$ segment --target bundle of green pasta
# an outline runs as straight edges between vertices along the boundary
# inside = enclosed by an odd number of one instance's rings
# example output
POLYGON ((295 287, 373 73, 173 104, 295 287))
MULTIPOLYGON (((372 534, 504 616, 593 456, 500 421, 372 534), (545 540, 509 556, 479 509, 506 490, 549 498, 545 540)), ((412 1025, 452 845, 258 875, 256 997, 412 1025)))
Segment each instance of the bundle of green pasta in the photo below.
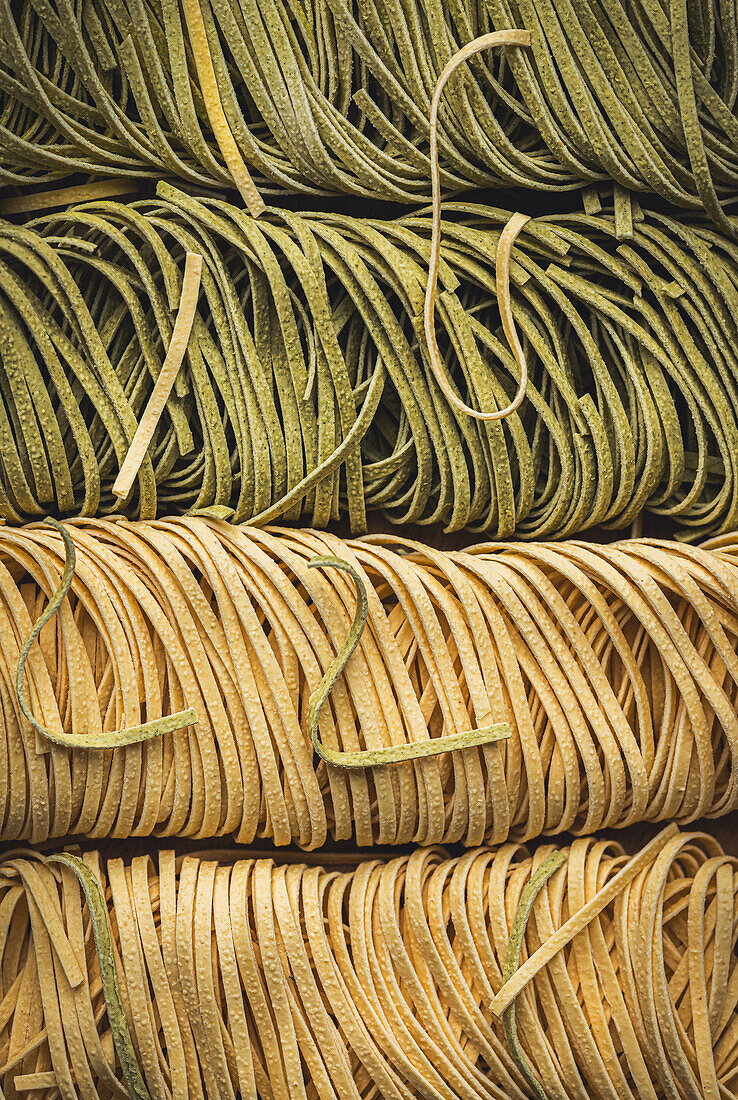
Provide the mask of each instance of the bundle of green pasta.
POLYGON ((235 835, 239 843, 263 837, 313 850, 331 837, 369 844, 460 842, 471 845, 659 820, 689 821, 738 809, 738 540, 711 551, 638 539, 601 547, 582 543, 493 545, 450 554, 386 536, 349 541, 304 529, 270 533, 196 518, 142 522, 78 521, 55 530, 46 525, 0 529, 0 839, 41 841, 51 836, 235 835))
POLYGON ((383 509, 394 522, 442 522, 449 531, 467 527, 500 536, 563 537, 597 524, 626 527, 645 507, 697 533, 738 527, 738 250, 704 221, 683 224, 666 215, 649 214, 621 241, 613 215, 571 215, 528 220, 516 238, 503 231, 510 214, 484 206, 448 206, 442 224, 440 282, 429 331, 422 322, 433 221, 425 212, 387 222, 274 210, 257 220, 223 201, 195 199, 162 184, 159 198, 129 205, 98 201, 39 218, 29 227, 0 224, 0 512, 10 524, 45 515, 89 515, 122 511, 138 519, 223 505, 237 522, 305 519, 317 527, 345 513, 357 533, 364 529, 367 509, 383 509), (173 368, 177 381, 153 418, 148 410, 161 377, 173 368), (144 421, 149 425, 128 479, 121 489, 121 468, 144 421), (183 282, 186 255, 201 266, 200 292, 183 282), (424 332, 435 332, 439 351, 434 367, 424 332))
POLYGON ((358 862, 352 870, 255 859, 176 858, 170 850, 130 861, 63 854, 45 861, 28 852, 9 856, 0 865, 0 1077, 5 1097, 136 1098, 315 1098, 320 1100, 442 1098, 446 1100, 586 1100, 732 1097, 738 1086, 738 865, 708 836, 667 830, 630 860, 611 842, 580 839, 561 852, 539 849, 533 856, 512 845, 449 859, 437 848, 387 861, 358 862))
POLYGON ((738 192, 738 39, 734 6, 714 0, 582 0, 366 0, 358 4, 343 0, 101 0, 13 3, 3 0, 0 10, 0 181, 27 183, 78 172, 179 177, 201 185, 214 182, 238 187, 256 211, 259 203, 248 173, 290 190, 346 193, 411 201, 429 193, 430 114, 434 90, 455 55, 477 37, 495 33, 490 49, 449 82, 438 115, 443 187, 456 191, 472 186, 526 187, 559 191, 606 179, 636 191, 653 191, 679 205, 704 206, 722 222, 720 199, 738 192))

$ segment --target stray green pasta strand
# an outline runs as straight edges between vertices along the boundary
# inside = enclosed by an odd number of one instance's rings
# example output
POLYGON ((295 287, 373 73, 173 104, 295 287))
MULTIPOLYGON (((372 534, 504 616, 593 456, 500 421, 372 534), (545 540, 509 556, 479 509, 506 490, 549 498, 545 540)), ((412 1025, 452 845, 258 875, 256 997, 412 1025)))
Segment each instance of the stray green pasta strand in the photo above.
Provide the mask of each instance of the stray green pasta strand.
MULTIPOLYGON (((551 877, 566 861, 566 853, 554 849, 533 874, 520 897, 511 929, 503 970, 503 984, 510 980, 518 966, 527 923, 536 898, 551 877)), ((516 1021, 516 1008, 514 1000, 502 1016, 505 1038, 516 1065, 528 1085, 532 1089, 537 1100, 548 1100, 547 1094, 531 1070, 519 1040, 516 1021)))
POLYGON ((31 648, 44 627, 59 610, 71 586, 76 560, 73 540, 61 524, 52 518, 47 518, 44 522, 55 528, 62 536, 66 556, 63 574, 58 587, 44 612, 36 622, 23 645, 18 662, 16 676, 16 694, 20 708, 25 718, 43 738, 69 748, 94 749, 109 749, 142 742, 148 738, 174 732, 197 722, 197 714, 192 708, 130 728, 80 738, 66 737, 41 725, 33 714, 27 703, 23 687, 24 671, 31 648))
POLYGON ((335 557, 323 556, 308 562, 308 567, 333 567, 347 572, 355 582, 358 595, 357 610, 347 639, 316 690, 309 698, 307 724, 311 740, 317 754, 329 764, 346 768, 364 768, 403 761, 476 746, 510 737, 510 728, 506 722, 426 741, 349 753, 327 749, 320 741, 318 734, 319 713, 336 681, 343 671, 359 641, 367 619, 368 605, 365 585, 359 573, 347 562, 335 557))
POLYGON ((81 857, 66 853, 59 853, 47 857, 46 863, 57 863, 67 867, 75 874, 82 888, 90 914, 108 1023, 117 1055, 131 1100, 151 1100, 150 1095, 142 1078, 121 998, 105 897, 99 881, 81 857))

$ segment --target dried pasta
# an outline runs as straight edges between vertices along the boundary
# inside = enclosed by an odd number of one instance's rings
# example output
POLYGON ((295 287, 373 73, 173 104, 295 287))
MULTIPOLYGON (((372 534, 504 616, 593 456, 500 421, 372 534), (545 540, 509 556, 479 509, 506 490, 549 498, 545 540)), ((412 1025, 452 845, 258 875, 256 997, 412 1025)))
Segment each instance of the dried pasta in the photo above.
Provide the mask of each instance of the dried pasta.
POLYGON ((7 1098, 96 1100, 111 1096, 179 1100, 208 1097, 286 1100, 412 1100, 522 1100, 535 1094, 550 1100, 656 1100, 662 1096, 729 1097, 738 1086, 738 865, 708 836, 667 831, 637 858, 628 860, 616 843, 595 839, 578 839, 554 860, 547 846, 530 855, 518 846, 476 850, 452 859, 439 849, 422 849, 393 859, 358 861, 352 869, 267 859, 183 856, 166 851, 125 861, 92 853, 46 861, 29 853, 10 853, 0 865, 0 1083, 7 1098), (518 942, 535 971, 514 999, 519 1047, 508 1044, 501 1021, 493 1012, 518 942), (119 1002, 109 996, 111 963, 120 988, 119 1002), (552 941, 560 947, 542 967, 536 961, 552 941), (532 883, 536 891, 528 913, 525 896, 532 883), (572 921, 577 934, 558 934, 572 921))
POLYGON ((663 0, 361 0, 183 0, 91 0, 19 5, 3 0, 0 9, 0 181, 25 185, 75 172, 179 178, 193 184, 237 187, 255 213, 261 208, 248 169, 269 187, 287 191, 330 192, 413 201, 428 195, 431 98, 446 64, 477 37, 501 33, 520 43, 485 52, 448 83, 439 114, 439 145, 445 193, 473 187, 532 188, 556 192, 613 180, 619 193, 651 191, 680 206, 705 207, 716 221, 725 224, 721 201, 738 191, 738 37, 733 4, 709 1, 663 0))
POLYGON ((426 213, 385 221, 271 210, 256 220, 229 203, 191 197, 162 184, 159 199, 127 204, 99 201, 40 217, 29 226, 0 225, 0 512, 10 524, 41 517, 119 513, 138 518, 218 507, 237 522, 305 521, 317 528, 345 515, 356 533, 365 530, 367 511, 382 509, 393 523, 442 523, 448 531, 470 528, 498 537, 559 538, 599 525, 626 527, 646 508, 695 536, 738 526, 738 250, 707 223, 651 213, 634 223, 631 239, 620 239, 613 214, 557 216, 521 221, 488 206, 447 205, 442 223, 438 295, 423 310, 433 223, 426 213), (124 501, 115 495, 121 470, 160 378, 178 311, 187 253, 202 257, 201 289, 184 360, 124 501), (434 325, 437 348, 430 357, 423 330, 434 325))
POLYGON ((326 533, 301 530, 264 531, 200 517, 149 522, 90 520, 65 524, 77 557, 69 594, 28 653, 22 682, 30 712, 59 739, 94 738, 193 709, 197 725, 110 751, 47 742, 23 720, 16 693, 16 669, 24 641, 59 585, 67 556, 60 532, 45 525, 0 529, 0 839, 39 841, 51 836, 233 836, 244 844, 260 836, 314 850, 330 837, 370 844, 461 842, 469 846, 571 831, 581 834, 642 821, 689 821, 738 809, 738 540, 723 539, 713 551, 646 539, 610 544, 493 544, 447 553, 387 535, 347 541, 326 533), (309 702, 347 640, 357 611, 357 583, 366 593, 366 622, 357 645, 316 718, 320 744, 343 754, 408 746, 488 730, 500 739, 434 756, 357 769, 341 769, 313 754, 309 702), (344 562, 357 578, 342 570, 310 566, 323 555, 344 562))

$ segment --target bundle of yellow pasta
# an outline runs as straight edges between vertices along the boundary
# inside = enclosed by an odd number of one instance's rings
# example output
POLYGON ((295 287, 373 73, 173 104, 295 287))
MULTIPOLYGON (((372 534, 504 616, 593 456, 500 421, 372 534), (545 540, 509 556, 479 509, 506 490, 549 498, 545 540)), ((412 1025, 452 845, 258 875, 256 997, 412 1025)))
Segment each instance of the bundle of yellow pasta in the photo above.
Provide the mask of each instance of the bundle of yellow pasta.
POLYGON ((460 842, 471 845, 659 820, 684 821, 725 814, 738 806, 738 542, 725 538, 714 550, 640 539, 602 546, 579 543, 480 546, 465 552, 440 552, 389 535, 345 541, 324 532, 257 530, 194 517, 146 522, 92 520, 0 530, 0 839, 37 841, 54 836, 233 836, 245 844, 260 836, 312 850, 331 837, 369 844, 460 842), (49 608, 66 566, 72 585, 36 639, 30 628, 49 608), (347 663, 337 660, 364 600, 367 622, 347 663), (380 760, 447 748, 454 750, 390 764, 380 760), (344 568, 310 568, 313 558, 327 555, 344 568), (331 669, 323 706, 309 705, 331 669))
POLYGON ((514 844, 450 859, 434 848, 386 861, 357 862, 353 871, 257 859, 176 858, 171 851, 124 861, 62 854, 45 862, 26 852, 0 863, 0 1085, 6 1097, 191 1100, 206 1097, 283 1100, 411 1099, 518 1100, 533 1096, 550 1100, 655 1100, 662 1097, 731 1097, 738 1087, 738 865, 711 838, 670 828, 630 860, 615 843, 582 838, 561 853, 541 848, 532 856, 514 844))

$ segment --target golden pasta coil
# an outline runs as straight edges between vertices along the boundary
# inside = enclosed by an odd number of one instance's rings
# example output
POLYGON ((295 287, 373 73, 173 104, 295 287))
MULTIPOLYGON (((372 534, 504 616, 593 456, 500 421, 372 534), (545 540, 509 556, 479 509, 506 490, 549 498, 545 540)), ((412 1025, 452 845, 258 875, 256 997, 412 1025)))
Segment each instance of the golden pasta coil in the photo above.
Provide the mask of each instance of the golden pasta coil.
POLYGON ((55 737, 93 739, 193 709, 197 724, 114 750, 64 747, 34 731, 21 713, 17 685, 21 648, 60 584, 67 557, 61 531, 42 525, 0 529, 0 839, 40 841, 51 836, 235 836, 240 843, 264 837, 313 849, 331 837, 366 844, 461 842, 469 846, 571 831, 581 833, 643 821, 689 821, 738 808, 738 541, 724 536, 713 550, 645 539, 610 544, 490 544, 448 553, 387 535, 351 540, 308 530, 261 530, 201 517, 148 521, 79 520, 64 525, 76 556, 70 591, 28 651, 19 684, 32 717, 55 737), (357 610, 357 582, 344 571, 309 565, 325 554, 352 566, 366 595, 367 619, 357 647, 318 714, 318 741, 332 751, 352 753, 457 736, 498 723, 509 723, 510 739, 364 770, 339 768, 315 756, 308 726, 309 701, 349 635, 357 610))
POLYGON ((724 221, 720 200, 735 196, 738 185, 737 138, 738 42, 734 6, 714 0, 485 0, 361 0, 182 0, 87 0, 82 7, 69 0, 19 5, 3 0, 0 4, 0 181, 22 185, 77 173, 181 178, 197 186, 236 186, 252 209, 260 209, 246 165, 272 190, 351 194, 413 202, 429 193, 430 107, 434 89, 453 56, 478 36, 506 33, 515 44, 486 51, 447 84, 439 114, 439 151, 446 193, 476 187, 530 188, 554 192, 614 180, 619 191, 653 191, 674 204, 705 207, 717 221, 724 221))
POLYGON ((257 220, 235 205, 161 186, 157 198, 131 204, 97 201, 38 218, 27 227, 0 222, 0 515, 12 524, 43 517, 120 513, 139 519, 217 506, 231 509, 234 522, 304 521, 317 528, 345 516, 356 534, 366 529, 368 511, 381 510, 395 523, 442 523, 447 530, 475 529, 492 537, 561 538, 600 524, 625 529, 645 508, 693 535, 738 529, 738 250, 703 219, 646 213, 622 239, 613 213, 559 215, 522 221, 510 235, 510 212, 483 205, 449 204, 443 210, 438 289, 432 309, 424 299, 433 235, 427 211, 388 221, 271 209, 257 220), (200 257, 201 283, 186 294, 186 268, 200 257), (170 379, 155 416, 149 414, 152 399, 163 376, 170 379), (139 462, 123 476, 133 449, 139 462), (428 330, 436 337, 432 356, 425 336, 428 330), (195 312, 180 326, 186 304, 195 312))
POLYGON ((611 841, 581 838, 557 855, 541 847, 532 856, 516 845, 474 851, 452 859, 436 847, 393 859, 320 866, 261 858, 177 856, 170 850, 125 861, 91 853, 45 861, 32 853, 9 853, 0 865, 0 1084, 6 1098, 180 1100, 209 1097, 291 1100, 412 1100, 523 1100, 532 1096, 555 1100, 657 1100, 662 1097, 729 1098, 738 1086, 738 865, 711 837, 668 830, 655 844, 630 859, 611 841))

